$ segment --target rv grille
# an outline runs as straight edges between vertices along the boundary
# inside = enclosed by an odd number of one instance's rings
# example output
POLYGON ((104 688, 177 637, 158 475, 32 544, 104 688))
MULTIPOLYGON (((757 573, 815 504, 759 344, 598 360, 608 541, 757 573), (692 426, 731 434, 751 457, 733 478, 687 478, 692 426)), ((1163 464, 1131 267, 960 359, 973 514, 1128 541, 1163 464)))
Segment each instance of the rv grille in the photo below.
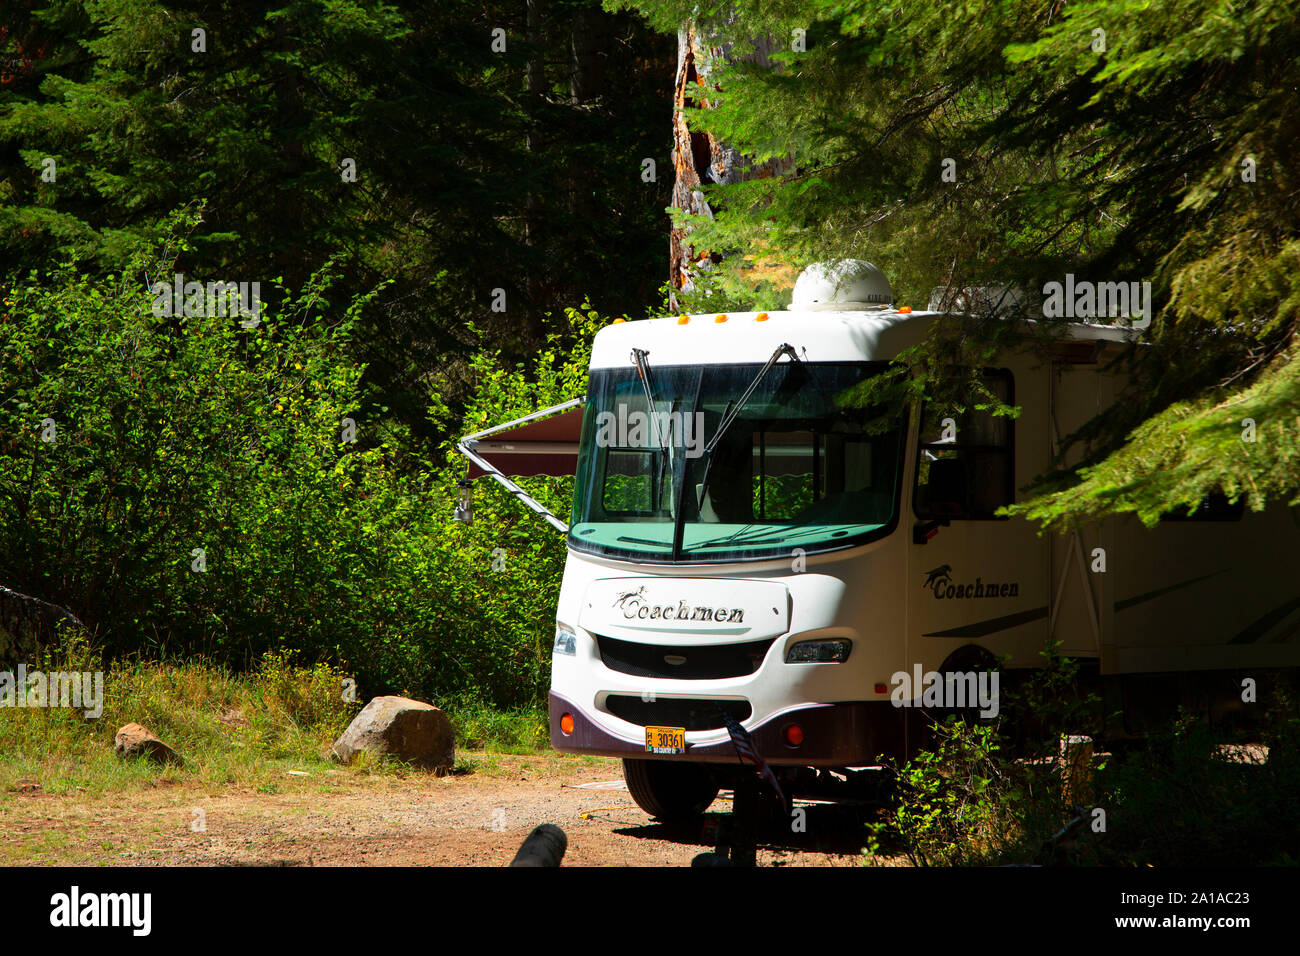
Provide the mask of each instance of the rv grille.
POLYGON ((639 677, 691 680, 712 680, 752 675, 760 667, 773 640, 711 646, 684 646, 642 644, 597 636, 602 663, 611 670, 639 677), (668 658, 679 659, 680 663, 669 663, 668 658))
POLYGON ((752 715, 752 707, 746 700, 662 698, 658 697, 650 702, 639 696, 623 695, 609 695, 606 700, 606 706, 610 713, 633 724, 680 727, 688 731, 700 731, 718 729, 726 726, 718 711, 724 711, 738 721, 743 721, 752 715))

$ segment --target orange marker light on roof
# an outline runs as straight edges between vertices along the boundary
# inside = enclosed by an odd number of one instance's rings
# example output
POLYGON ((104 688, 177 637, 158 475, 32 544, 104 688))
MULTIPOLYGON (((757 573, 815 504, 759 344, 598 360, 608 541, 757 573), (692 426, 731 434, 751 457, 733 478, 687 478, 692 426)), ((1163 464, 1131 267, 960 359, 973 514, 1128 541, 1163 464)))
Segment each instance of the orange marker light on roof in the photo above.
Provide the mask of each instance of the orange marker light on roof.
POLYGON ((769 318, 768 313, 764 312, 758 313, 755 318, 755 321, 762 322, 766 322, 769 318))
POLYGON ((626 322, 626 320, 622 318, 617 318, 613 320, 612 324, 622 324, 626 322))
POLYGON ((691 318, 687 315, 682 315, 677 319, 677 324, 682 325, 688 324, 691 318))
POLYGON ((901 307, 896 311, 901 314, 907 314, 913 311, 910 307, 901 307))
POLYGON ((715 323, 725 323, 728 317, 724 314, 718 314, 715 318, 715 323))

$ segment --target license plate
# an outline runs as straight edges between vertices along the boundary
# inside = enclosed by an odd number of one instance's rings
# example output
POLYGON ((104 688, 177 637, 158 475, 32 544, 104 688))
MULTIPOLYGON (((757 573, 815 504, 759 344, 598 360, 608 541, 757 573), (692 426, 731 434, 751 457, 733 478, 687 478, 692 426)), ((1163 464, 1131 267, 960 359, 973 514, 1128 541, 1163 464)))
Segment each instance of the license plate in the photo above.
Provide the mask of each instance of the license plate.
POLYGON ((646 752, 654 754, 682 754, 686 753, 685 728, 647 726, 646 731, 646 752))

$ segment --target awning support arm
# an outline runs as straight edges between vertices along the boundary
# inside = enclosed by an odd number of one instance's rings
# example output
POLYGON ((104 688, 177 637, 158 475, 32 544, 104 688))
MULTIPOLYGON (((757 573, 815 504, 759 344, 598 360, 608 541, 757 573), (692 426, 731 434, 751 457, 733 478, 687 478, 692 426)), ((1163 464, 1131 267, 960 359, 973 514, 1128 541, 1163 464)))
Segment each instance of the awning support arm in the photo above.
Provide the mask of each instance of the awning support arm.
POLYGON ((488 461, 477 454, 475 450, 480 440, 494 433, 555 414, 586 403, 586 396, 581 396, 567 402, 544 409, 491 428, 465 436, 457 442, 456 448, 488 475, 495 480, 525 505, 562 533, 568 534, 569 526, 488 461))

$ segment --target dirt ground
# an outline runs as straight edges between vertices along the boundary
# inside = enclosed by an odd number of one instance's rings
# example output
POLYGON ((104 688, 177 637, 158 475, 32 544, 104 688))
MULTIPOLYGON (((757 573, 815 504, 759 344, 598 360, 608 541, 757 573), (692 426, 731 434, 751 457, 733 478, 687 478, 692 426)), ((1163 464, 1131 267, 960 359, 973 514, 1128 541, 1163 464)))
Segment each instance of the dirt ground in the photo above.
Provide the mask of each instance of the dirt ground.
MULTIPOLYGON (((702 824, 671 826, 656 823, 635 805, 623 784, 619 761, 588 757, 475 755, 468 761, 473 771, 441 777, 421 773, 399 777, 328 770, 309 775, 285 772, 283 784, 256 791, 179 783, 124 793, 51 796, 33 785, 0 795, 0 865, 43 865, 492 866, 507 866, 530 831, 541 822, 559 825, 569 838, 564 866, 688 866, 695 855, 714 849, 716 824, 731 808, 724 791, 702 824)), ((805 833, 765 832, 758 852, 758 865, 859 866, 864 818, 858 810, 805 804, 805 833)))

